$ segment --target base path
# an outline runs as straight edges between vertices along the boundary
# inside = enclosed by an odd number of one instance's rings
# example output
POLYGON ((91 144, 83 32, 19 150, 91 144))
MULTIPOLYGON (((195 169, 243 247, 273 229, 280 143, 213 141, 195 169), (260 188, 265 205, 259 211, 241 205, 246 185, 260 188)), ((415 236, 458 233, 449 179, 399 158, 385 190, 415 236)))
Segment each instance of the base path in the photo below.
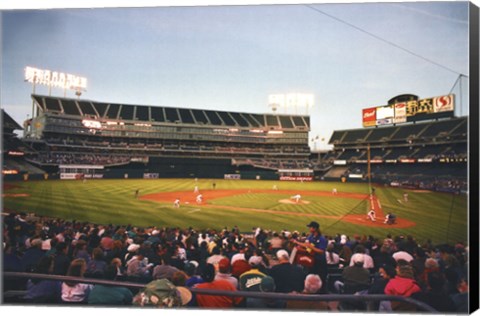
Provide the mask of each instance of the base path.
POLYGON ((384 214, 379 201, 376 196, 371 196, 367 194, 349 193, 342 193, 332 194, 331 192, 317 191, 301 191, 301 192, 290 190, 253 190, 244 189, 240 190, 202 190, 203 201, 200 205, 195 201, 198 194, 191 191, 162 192, 144 195, 138 198, 140 199, 173 204, 174 200, 179 199, 182 205, 186 205, 198 207, 207 206, 210 208, 215 208, 241 212, 250 212, 269 213, 281 215, 290 215, 308 217, 328 218, 340 220, 358 225, 385 228, 403 228, 415 226, 417 223, 402 219, 397 217, 396 224, 390 225, 384 224, 384 214), (218 198, 229 197, 246 194, 260 194, 265 194, 286 195, 291 196, 299 194, 304 198, 310 196, 318 196, 316 197, 326 196, 338 198, 344 198, 364 200, 368 198, 370 201, 370 208, 374 209, 376 213, 377 221, 373 222, 368 219, 366 215, 352 215, 338 216, 315 214, 282 211, 274 210, 227 206, 209 204, 208 202, 218 198))

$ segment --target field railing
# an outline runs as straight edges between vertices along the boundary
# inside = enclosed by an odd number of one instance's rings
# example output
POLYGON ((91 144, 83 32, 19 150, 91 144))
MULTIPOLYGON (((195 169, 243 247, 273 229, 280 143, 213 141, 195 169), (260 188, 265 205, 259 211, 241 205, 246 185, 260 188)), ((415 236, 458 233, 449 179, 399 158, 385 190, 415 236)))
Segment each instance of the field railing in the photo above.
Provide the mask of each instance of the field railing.
MULTIPOLYGON (((194 294, 198 294, 218 296, 238 297, 251 298, 268 299, 306 301, 345 302, 349 303, 353 302, 358 303, 387 301, 404 303, 412 305, 420 311, 435 313, 438 312, 429 305, 414 299, 400 296, 369 294, 365 295, 335 294, 293 294, 269 292, 224 291, 218 290, 190 288, 190 291, 194 294)), ((41 279, 45 280, 70 281, 88 284, 96 284, 110 286, 119 286, 141 290, 145 288, 146 284, 121 281, 117 281, 89 278, 71 277, 67 276, 17 272, 3 272, 3 282, 7 279, 41 279)), ((3 297, 10 296, 15 296, 17 297, 25 295, 26 291, 9 291, 3 293, 3 297)))

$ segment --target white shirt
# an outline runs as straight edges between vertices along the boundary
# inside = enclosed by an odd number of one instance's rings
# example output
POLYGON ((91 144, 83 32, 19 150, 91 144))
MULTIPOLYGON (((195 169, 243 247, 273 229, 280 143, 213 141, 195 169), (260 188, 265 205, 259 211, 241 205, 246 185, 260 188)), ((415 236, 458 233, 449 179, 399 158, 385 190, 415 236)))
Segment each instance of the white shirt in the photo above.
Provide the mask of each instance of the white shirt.
POLYGON ((413 256, 411 256, 408 252, 402 251, 397 251, 399 252, 395 252, 392 256, 395 260, 396 261, 401 260, 399 259, 407 260, 405 261, 410 262, 414 260, 413 256))
MULTIPOLYGON (((362 254, 364 257, 364 261, 363 268, 370 269, 370 268, 374 268, 374 262, 371 256, 367 254, 362 254)), ((351 258, 350 262, 350 266, 353 266, 354 264, 354 256, 358 255, 359 254, 354 254, 351 258)))

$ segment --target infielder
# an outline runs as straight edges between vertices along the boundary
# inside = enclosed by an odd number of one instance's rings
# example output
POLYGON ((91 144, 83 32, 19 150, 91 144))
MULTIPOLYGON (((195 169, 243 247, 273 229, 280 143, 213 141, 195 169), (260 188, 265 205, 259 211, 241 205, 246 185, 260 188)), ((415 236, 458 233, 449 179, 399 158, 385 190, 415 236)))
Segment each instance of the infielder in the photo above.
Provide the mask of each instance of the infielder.
POLYGON ((200 194, 198 195, 197 195, 196 199, 196 203, 199 204, 201 204, 203 200, 203 196, 200 194))
POLYGON ((194 193, 199 193, 199 189, 197 185, 195 185, 194 189, 194 193))
POLYGON ((332 189, 332 194, 335 194, 333 195, 337 194, 337 189, 335 188, 332 189))

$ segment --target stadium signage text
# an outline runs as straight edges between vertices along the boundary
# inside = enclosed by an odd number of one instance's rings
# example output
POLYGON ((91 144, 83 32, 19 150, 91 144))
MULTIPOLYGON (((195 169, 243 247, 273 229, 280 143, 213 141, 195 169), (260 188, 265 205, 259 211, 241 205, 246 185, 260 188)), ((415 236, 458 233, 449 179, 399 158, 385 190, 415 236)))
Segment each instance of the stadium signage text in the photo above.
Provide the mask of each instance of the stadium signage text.
POLYGON ((35 84, 38 84, 66 89, 79 90, 86 90, 87 84, 87 78, 65 73, 54 71, 27 66, 25 69, 25 81, 35 84))
POLYGON ((309 176, 281 176, 280 179, 282 181, 313 181, 313 177, 309 176))
POLYGON ((364 127, 379 126, 395 124, 399 123, 412 122, 453 116, 454 112, 454 94, 442 96, 402 102, 384 106, 362 109, 362 119, 364 127))

